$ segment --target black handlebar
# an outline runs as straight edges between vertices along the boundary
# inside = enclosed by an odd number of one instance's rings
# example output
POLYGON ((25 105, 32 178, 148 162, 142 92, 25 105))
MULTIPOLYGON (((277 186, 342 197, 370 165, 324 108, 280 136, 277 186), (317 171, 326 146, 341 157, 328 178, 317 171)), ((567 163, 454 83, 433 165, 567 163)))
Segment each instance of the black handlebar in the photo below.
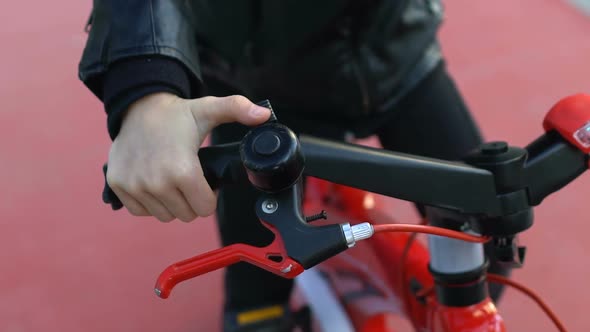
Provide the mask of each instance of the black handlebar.
POLYGON ((452 162, 343 143, 308 137, 301 137, 302 149, 306 158, 306 174, 333 182, 408 201, 449 209, 468 214, 479 214, 498 215, 501 211, 501 207, 496 199, 496 192, 494 184, 494 175, 489 171, 458 162, 452 162))
MULTIPOLYGON (((554 131, 549 131, 525 148, 510 147, 506 143, 498 142, 484 144, 461 162, 453 162, 394 152, 307 136, 296 137, 288 128, 273 120, 251 130, 241 142, 203 148, 199 150, 199 157, 207 180, 213 189, 231 183, 250 183, 264 192, 279 192, 294 184, 301 173, 341 184, 384 195, 443 209, 458 214, 476 217, 483 224, 475 228, 488 235, 504 235, 515 234, 528 228, 532 223, 532 207, 538 205, 545 197, 558 190, 587 170, 588 156, 554 131)), ((103 200, 116 210, 121 208, 122 204, 105 181, 103 200)))

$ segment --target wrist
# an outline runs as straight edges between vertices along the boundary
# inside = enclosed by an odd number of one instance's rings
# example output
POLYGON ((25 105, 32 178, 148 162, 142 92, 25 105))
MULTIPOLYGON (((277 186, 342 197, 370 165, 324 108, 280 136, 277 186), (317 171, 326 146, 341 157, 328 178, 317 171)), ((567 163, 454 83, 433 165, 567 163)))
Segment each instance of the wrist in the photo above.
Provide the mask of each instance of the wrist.
POLYGON ((183 100, 175 94, 170 92, 164 91, 160 91, 156 92, 150 93, 139 98, 128 106, 127 112, 140 108, 147 107, 161 107, 162 105, 166 105, 170 103, 179 100, 183 100))
MULTIPOLYGON (((114 102, 110 104, 107 120, 108 133, 113 141, 119 133, 124 118, 133 105, 138 106, 137 101, 146 96, 159 93, 168 93, 176 96, 178 92, 165 86, 155 85, 144 87, 130 91, 126 94, 123 95, 114 102)), ((143 106, 146 103, 142 103, 143 106)))
POLYGON ((120 116, 121 120, 120 125, 120 131, 122 131, 127 122, 136 120, 141 121, 150 121, 154 114, 157 114, 161 112, 167 112, 166 106, 183 99, 172 93, 168 92, 160 91, 148 94, 139 98, 130 104, 128 108, 123 111, 120 116))

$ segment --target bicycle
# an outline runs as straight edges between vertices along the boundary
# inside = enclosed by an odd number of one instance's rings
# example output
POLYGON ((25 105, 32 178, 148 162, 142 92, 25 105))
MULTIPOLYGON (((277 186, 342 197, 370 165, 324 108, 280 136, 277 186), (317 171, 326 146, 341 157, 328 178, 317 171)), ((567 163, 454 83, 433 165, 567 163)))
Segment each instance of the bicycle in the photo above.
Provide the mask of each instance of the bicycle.
MULTIPOLYGON (((199 155, 207 181, 214 189, 229 183, 249 183, 258 189, 259 197, 254 208, 261 223, 275 235, 274 241, 266 247, 233 244, 171 265, 162 272, 155 285, 155 293, 162 298, 167 298, 175 284, 241 261, 250 263, 286 278, 295 278, 298 289, 302 291, 314 317, 323 331, 394 332, 394 327, 388 326, 388 316, 401 315, 410 320, 416 331, 445 332, 506 331, 503 321, 488 293, 488 281, 513 286, 532 297, 550 317, 560 331, 566 331, 565 327, 542 300, 530 290, 507 278, 486 273, 488 263, 483 251, 483 244, 492 241, 497 259, 512 266, 522 266, 525 248, 518 245, 517 235, 533 225, 533 207, 540 205, 544 198, 561 189, 588 169, 590 146, 590 95, 579 94, 563 98, 550 109, 543 122, 545 132, 525 148, 511 146, 504 142, 485 143, 461 162, 452 162, 387 151, 364 146, 296 135, 273 116, 266 123, 251 129, 241 142, 201 148, 199 155), (374 193, 426 205, 429 215, 436 215, 437 225, 396 224, 375 207, 374 193), (365 253, 377 261, 382 272, 369 270, 344 251, 365 240, 365 253), (311 224, 326 218, 325 207, 346 218, 362 221, 353 225, 347 222, 311 224), (363 289, 351 292, 338 281, 348 277, 360 281, 363 289), (417 232, 429 234, 427 247, 415 239, 417 232), (361 301, 350 301, 367 295, 374 300, 371 305, 361 301), (305 213, 322 209, 322 213, 307 217, 305 213), (428 182, 428 187, 415 185, 428 182), (379 224, 365 221, 378 220, 379 224)), ((115 209, 122 208, 121 203, 105 182, 103 200, 115 209)), ((268 101, 262 104, 273 110, 268 101)))

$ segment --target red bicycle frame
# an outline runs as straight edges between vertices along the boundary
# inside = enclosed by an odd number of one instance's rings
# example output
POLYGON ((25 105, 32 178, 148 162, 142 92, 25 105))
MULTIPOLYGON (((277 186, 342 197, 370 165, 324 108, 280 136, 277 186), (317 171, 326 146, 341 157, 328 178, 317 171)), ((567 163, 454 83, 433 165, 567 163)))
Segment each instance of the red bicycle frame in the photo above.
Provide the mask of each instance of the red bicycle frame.
MULTIPOLYGON (((423 285, 423 289, 430 288, 434 283, 432 276, 428 269, 429 256, 426 247, 419 241, 415 241, 406 249, 412 235, 405 233, 385 233, 376 235, 354 248, 352 254, 360 259, 353 261, 343 259, 348 253, 341 254, 321 264, 318 268, 326 276, 345 309, 356 331, 369 332, 396 332, 395 326, 391 326, 390 317, 394 315, 401 315, 409 320, 417 331, 442 332, 498 332, 505 331, 504 324, 492 300, 488 297, 480 303, 465 307, 448 307, 437 303, 435 295, 431 292, 422 296, 412 289, 412 284, 423 285), (376 292, 359 292, 359 284, 367 289, 380 290, 376 292), (371 268, 363 269, 359 262, 370 264, 371 268), (354 300, 345 300, 349 294, 356 294, 354 300), (358 282, 350 282, 354 278, 358 282)), ((335 184, 315 178, 309 178, 306 187, 304 210, 311 212, 326 209, 336 220, 341 219, 368 220, 376 224, 384 223, 389 224, 396 222, 386 213, 386 206, 374 194, 353 188, 335 184)))

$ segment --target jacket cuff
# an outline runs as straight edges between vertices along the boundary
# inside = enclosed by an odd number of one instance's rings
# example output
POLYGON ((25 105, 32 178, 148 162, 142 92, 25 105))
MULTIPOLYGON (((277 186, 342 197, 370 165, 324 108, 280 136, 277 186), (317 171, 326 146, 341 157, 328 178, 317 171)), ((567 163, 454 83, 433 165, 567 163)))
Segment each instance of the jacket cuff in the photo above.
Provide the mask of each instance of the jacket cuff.
POLYGON ((182 65, 171 59, 155 57, 132 58, 117 62, 110 66, 103 79, 103 99, 105 110, 107 114, 107 126, 110 137, 113 141, 118 134, 125 112, 132 103, 149 94, 160 92, 167 92, 172 93, 182 98, 190 98, 195 97, 190 92, 198 89, 192 89, 189 75, 182 65))
POLYGON ((123 119, 129 106, 136 101, 147 95, 160 92, 168 92, 180 96, 182 95, 175 89, 169 86, 156 84, 152 85, 142 86, 122 94, 110 103, 108 108, 105 103, 105 108, 107 112, 107 127, 110 138, 113 140, 117 137, 121 127, 123 119))

